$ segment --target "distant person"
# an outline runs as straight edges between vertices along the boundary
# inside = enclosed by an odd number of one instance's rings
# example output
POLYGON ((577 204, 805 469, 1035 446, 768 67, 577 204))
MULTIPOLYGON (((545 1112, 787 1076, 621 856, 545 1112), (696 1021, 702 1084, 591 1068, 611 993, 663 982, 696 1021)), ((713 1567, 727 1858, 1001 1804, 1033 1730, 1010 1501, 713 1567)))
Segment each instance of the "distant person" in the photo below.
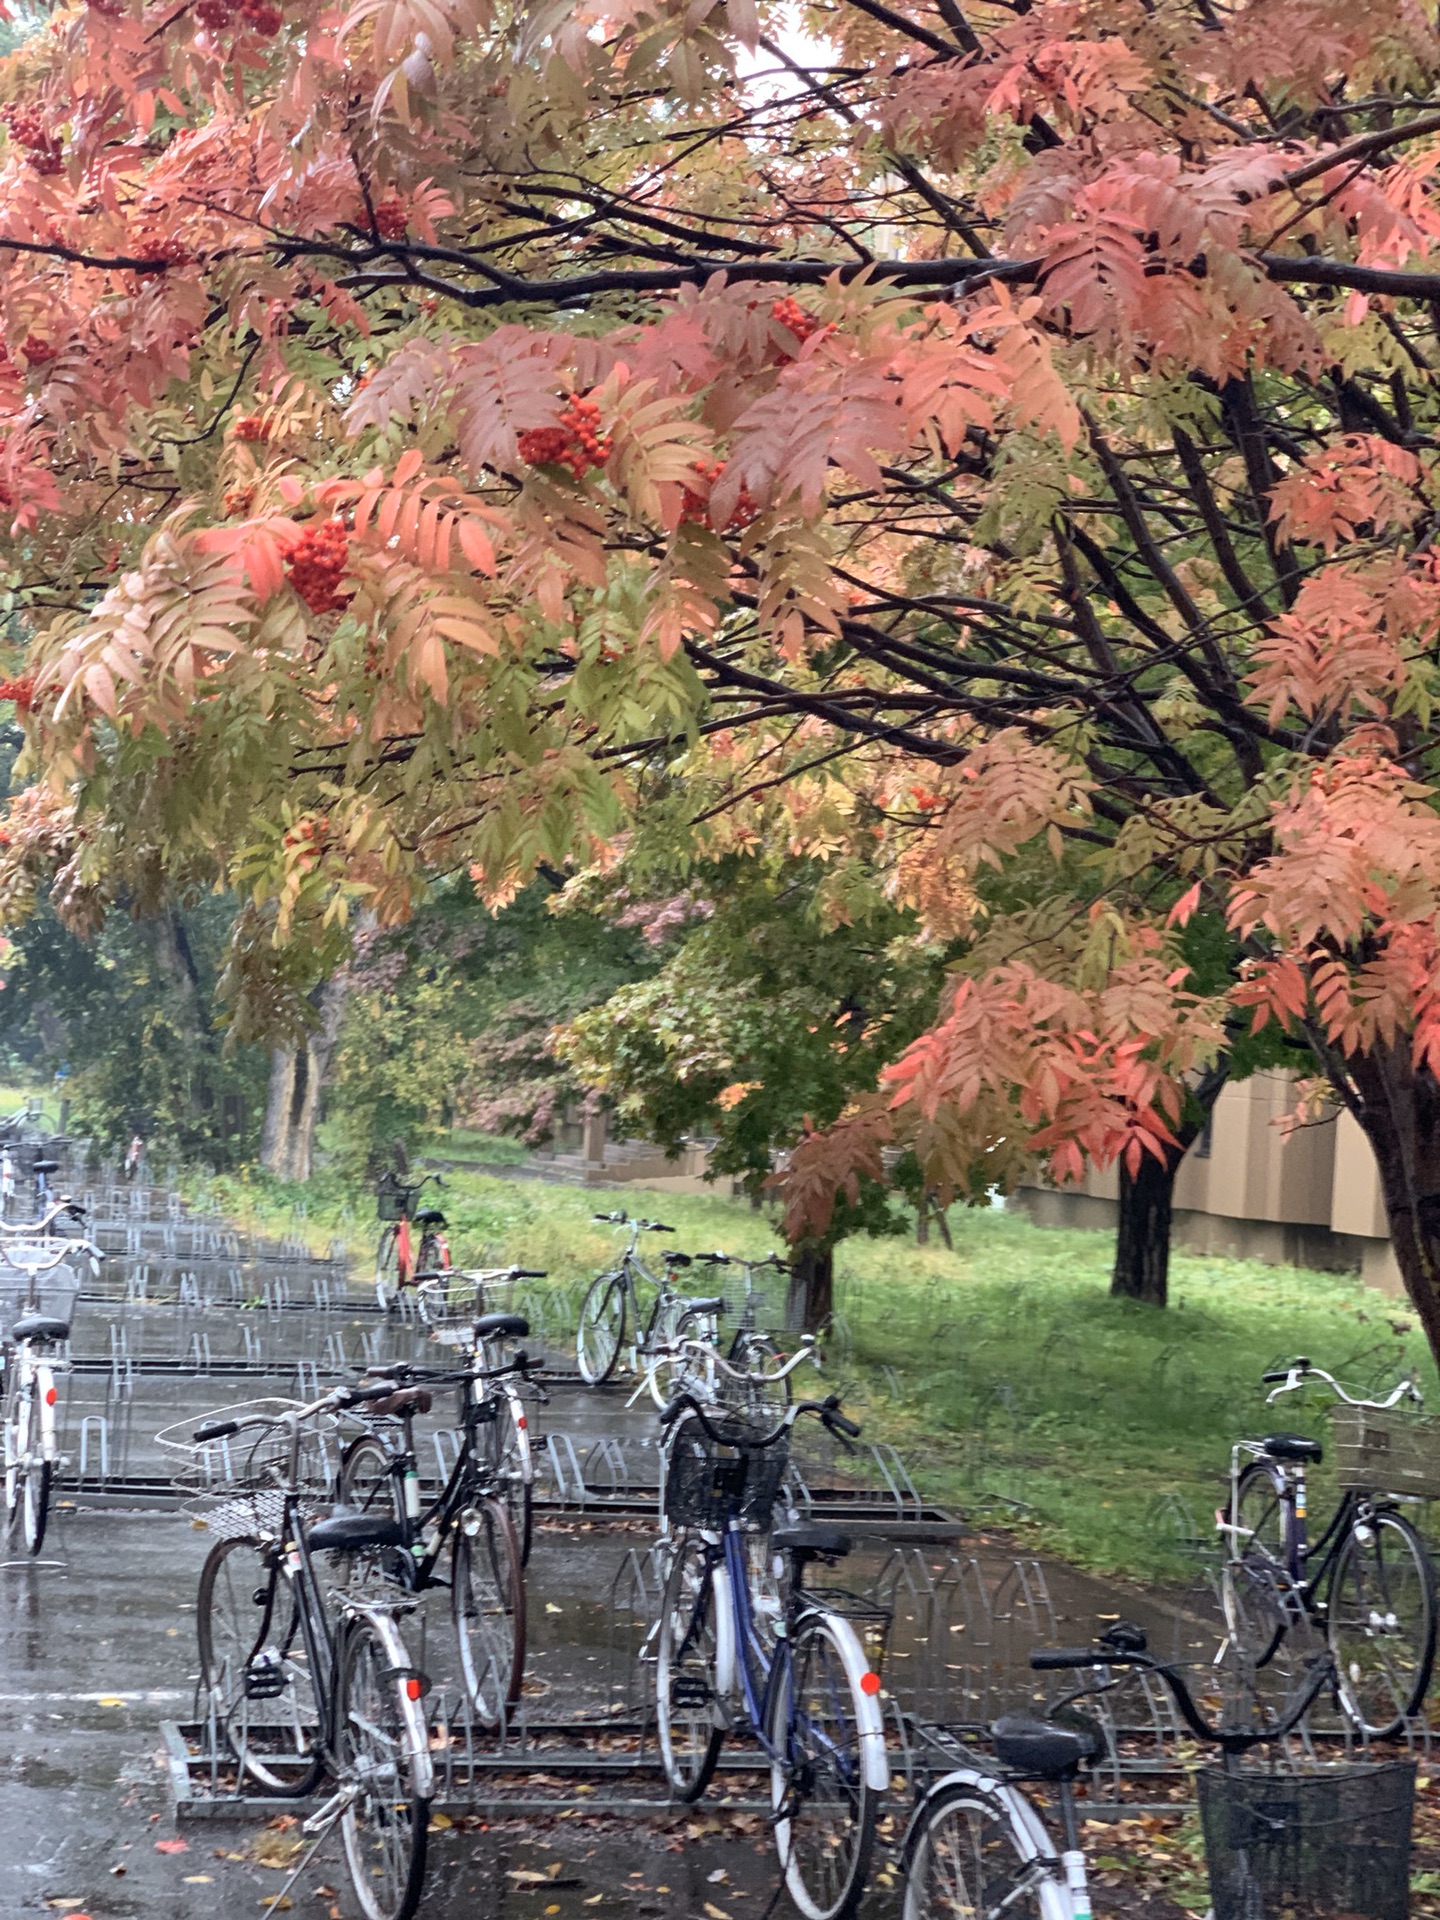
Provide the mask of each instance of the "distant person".
POLYGON ((140 1133, 136 1132, 133 1136, 125 1157, 124 1170, 126 1179, 132 1181, 139 1178, 144 1155, 144 1142, 140 1133))

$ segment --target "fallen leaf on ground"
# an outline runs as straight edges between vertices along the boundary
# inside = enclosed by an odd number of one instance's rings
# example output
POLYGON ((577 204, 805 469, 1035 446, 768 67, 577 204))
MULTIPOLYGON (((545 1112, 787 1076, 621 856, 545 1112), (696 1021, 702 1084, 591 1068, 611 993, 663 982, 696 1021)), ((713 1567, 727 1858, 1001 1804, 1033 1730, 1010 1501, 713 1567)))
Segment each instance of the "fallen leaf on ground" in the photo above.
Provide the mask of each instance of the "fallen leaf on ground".
POLYGON ((96 1704, 102 1707, 109 1708, 123 1707, 126 1703, 123 1698, 115 1696, 106 1696, 98 1699, 96 1704))
POLYGON ((213 1876, 206 1874, 184 1876, 184 1884, 213 1884, 213 1876))
POLYGON ((704 1910, 711 1920, 729 1920, 729 1915, 708 1900, 704 1904, 704 1910))
POLYGON ((155 1850, 168 1855, 176 1855, 185 1853, 189 1851, 188 1843, 181 1838, 172 1838, 154 1842, 155 1850))
POLYGON ((543 1885, 548 1884, 549 1876, 529 1869, 512 1869, 506 1871, 506 1875, 519 1883, 533 1885, 543 1885))
POLYGON ((446 1814, 437 1812, 430 1815, 429 1826, 432 1831, 442 1831, 451 1829, 454 1823, 446 1814))
POLYGON ((552 1602, 546 1602, 546 1613, 558 1615, 562 1613, 563 1609, 558 1605, 552 1602))

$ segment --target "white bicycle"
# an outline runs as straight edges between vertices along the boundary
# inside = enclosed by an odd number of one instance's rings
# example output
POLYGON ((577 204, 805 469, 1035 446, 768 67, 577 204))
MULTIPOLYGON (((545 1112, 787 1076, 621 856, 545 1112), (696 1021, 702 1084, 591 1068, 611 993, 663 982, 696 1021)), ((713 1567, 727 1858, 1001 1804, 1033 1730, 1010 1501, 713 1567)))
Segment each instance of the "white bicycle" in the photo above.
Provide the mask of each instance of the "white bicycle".
POLYGON ((69 1242, 57 1249, 27 1241, 17 1245, 0 1243, 0 1258, 26 1275, 26 1304, 11 1323, 0 1360, 3 1371, 3 1438, 4 1492, 7 1535, 20 1525, 27 1552, 33 1557, 41 1552, 47 1528, 53 1482, 58 1459, 56 1408, 58 1397, 55 1374, 68 1368, 68 1358, 60 1350, 68 1344, 74 1293, 69 1296, 65 1313, 40 1310, 35 1287, 40 1275, 53 1271, 81 1251, 92 1260, 92 1272, 102 1255, 90 1242, 69 1242))

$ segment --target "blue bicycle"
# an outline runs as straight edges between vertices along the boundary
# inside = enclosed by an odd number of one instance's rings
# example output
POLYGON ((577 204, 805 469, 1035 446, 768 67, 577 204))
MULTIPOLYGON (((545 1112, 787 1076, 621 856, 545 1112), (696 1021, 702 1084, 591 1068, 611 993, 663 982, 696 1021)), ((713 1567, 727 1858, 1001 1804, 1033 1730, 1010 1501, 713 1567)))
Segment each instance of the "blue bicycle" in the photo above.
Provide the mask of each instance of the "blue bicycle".
POLYGON ((656 1648, 658 1740, 673 1794, 686 1802, 699 1799, 714 1772, 726 1734, 751 1736, 770 1765, 773 1830, 787 1890, 805 1920, 847 1920, 859 1903, 869 1871, 879 1797, 889 1786, 878 1669, 890 1614, 842 1591, 806 1587, 805 1572, 813 1561, 833 1564, 850 1550, 845 1534, 818 1525, 790 1525, 766 1535, 787 1467, 790 1430, 799 1413, 815 1413, 835 1435, 858 1435, 835 1401, 795 1403, 768 1434, 683 1392, 661 1414, 670 1436, 665 1455, 662 1507, 672 1532, 672 1558, 662 1601, 656 1648), (789 1562, 783 1598, 771 1575, 789 1562))

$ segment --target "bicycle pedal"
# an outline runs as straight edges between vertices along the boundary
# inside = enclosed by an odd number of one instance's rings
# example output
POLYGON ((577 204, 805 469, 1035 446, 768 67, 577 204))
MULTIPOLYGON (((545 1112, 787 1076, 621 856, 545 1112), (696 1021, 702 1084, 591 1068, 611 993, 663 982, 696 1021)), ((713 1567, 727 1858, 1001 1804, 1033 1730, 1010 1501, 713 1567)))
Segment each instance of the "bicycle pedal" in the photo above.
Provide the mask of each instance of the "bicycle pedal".
POLYGON ((713 1691, 707 1682, 700 1679, 682 1677, 671 1682, 670 1695, 671 1706, 681 1710, 694 1711, 702 1710, 712 1704, 714 1697, 713 1691))

